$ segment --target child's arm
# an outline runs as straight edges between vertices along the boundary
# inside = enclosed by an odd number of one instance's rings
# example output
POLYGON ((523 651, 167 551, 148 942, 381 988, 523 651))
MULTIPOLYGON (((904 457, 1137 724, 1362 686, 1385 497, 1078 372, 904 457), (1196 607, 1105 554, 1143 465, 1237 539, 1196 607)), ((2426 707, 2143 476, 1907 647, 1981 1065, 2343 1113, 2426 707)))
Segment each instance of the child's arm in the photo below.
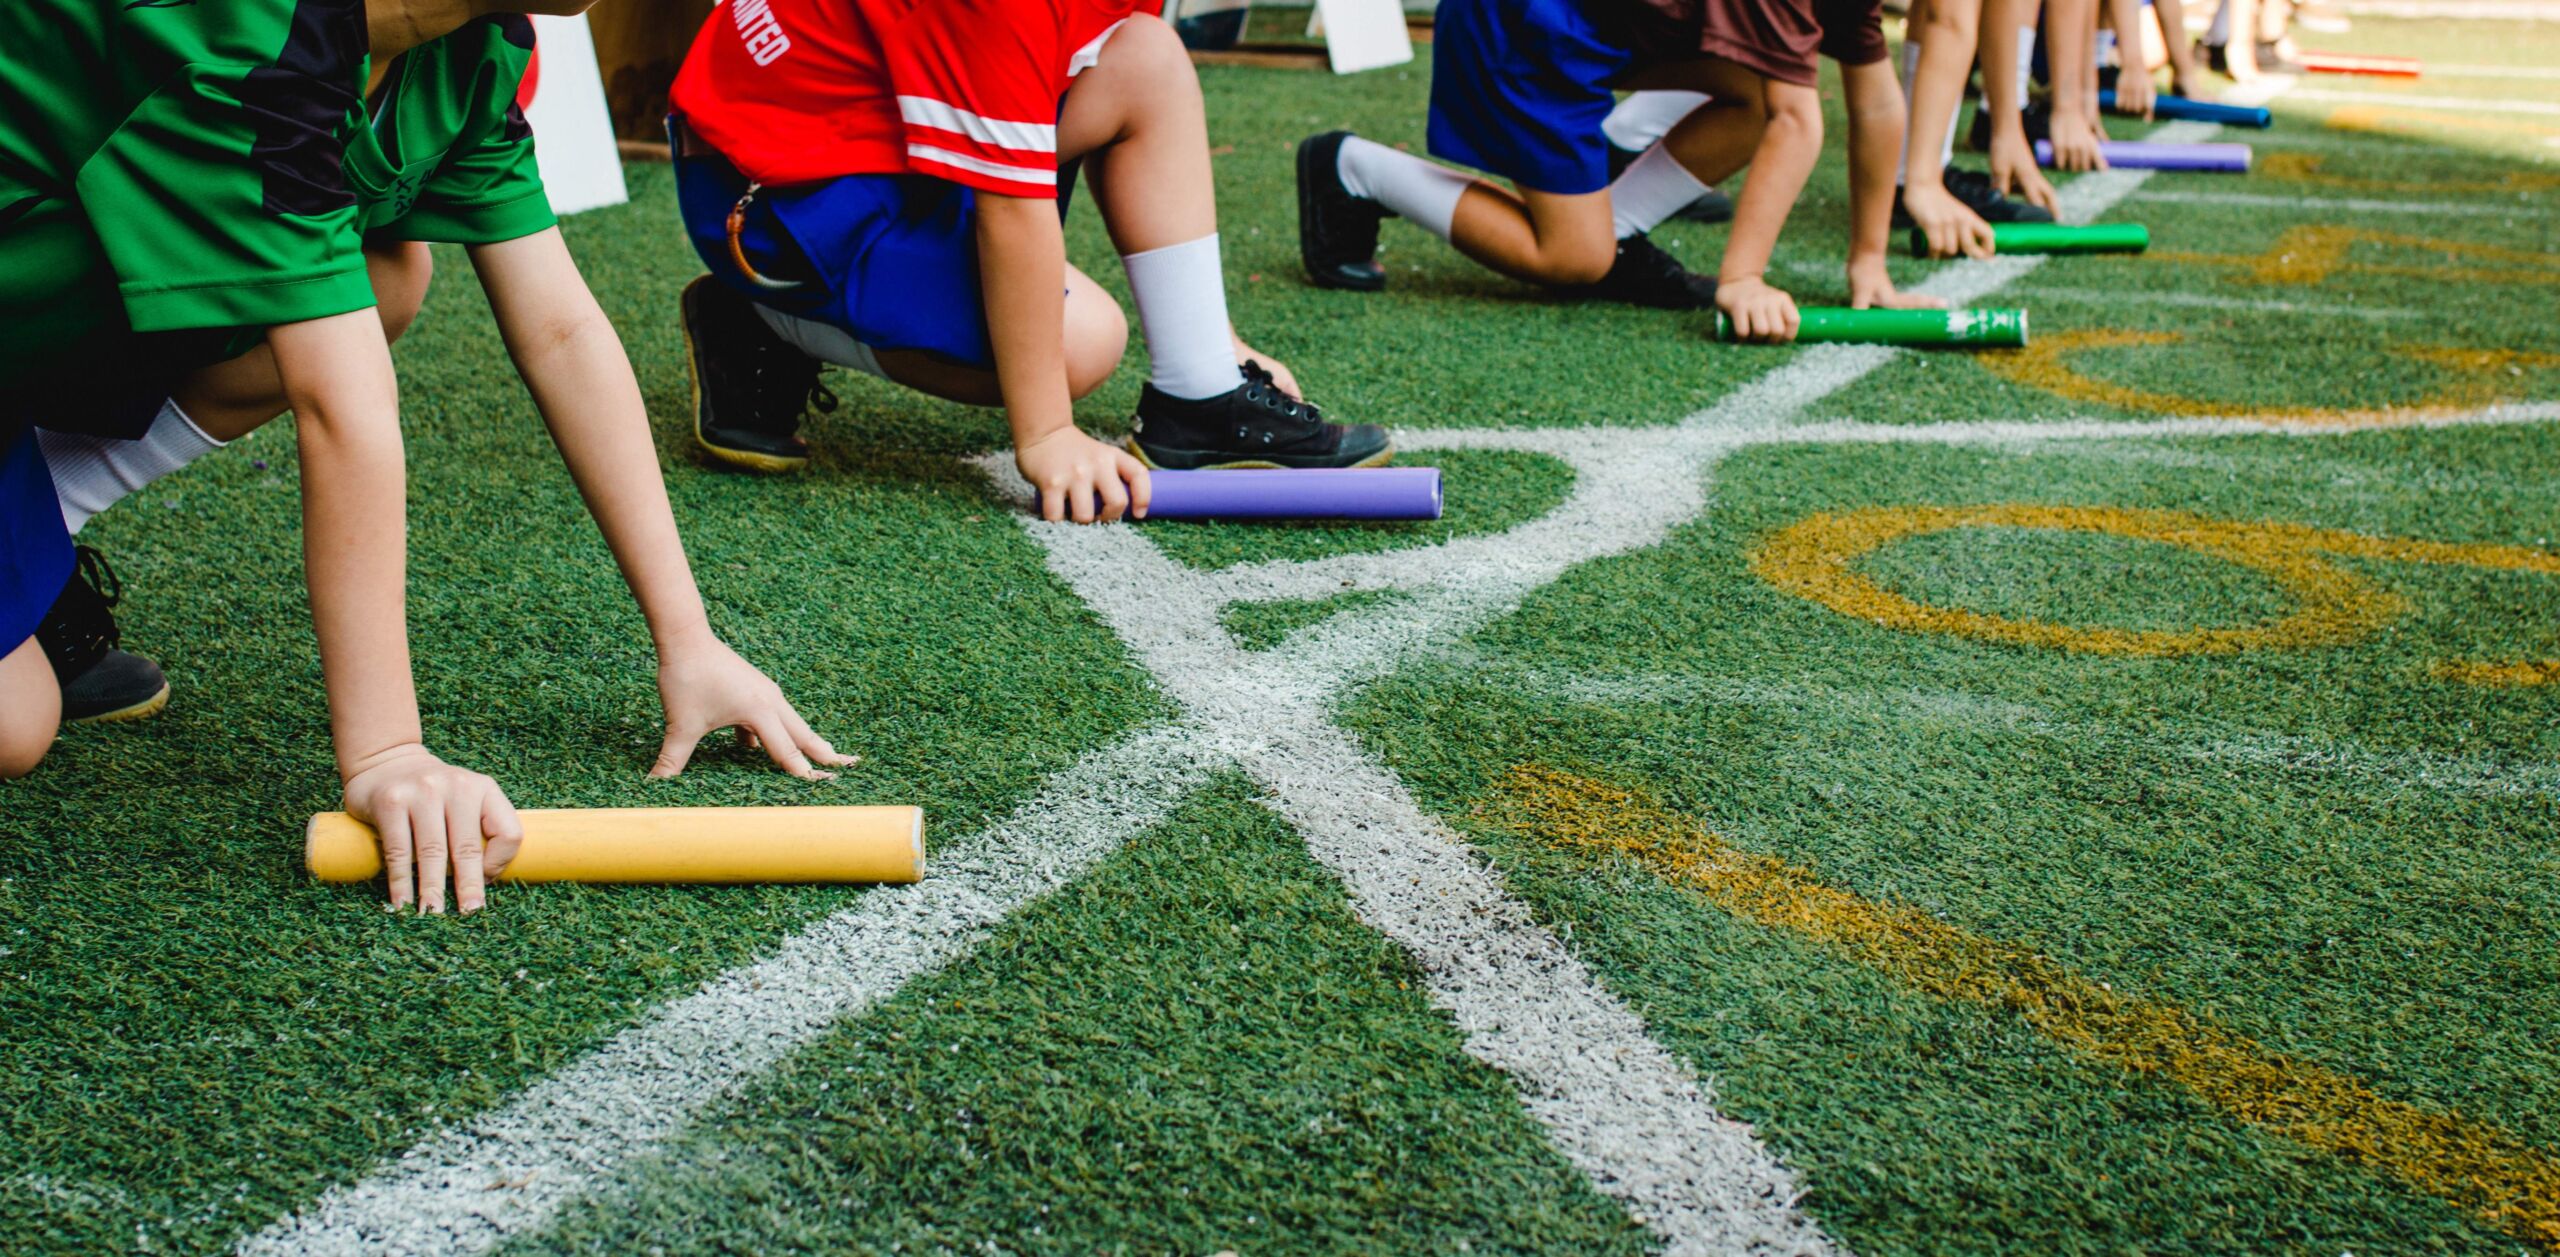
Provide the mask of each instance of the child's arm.
POLYGON ((682 770, 700 739, 718 728, 746 730, 776 764, 800 778, 826 777, 814 764, 839 766, 853 762, 809 728, 774 683, 721 642, 710 627, 673 519, 642 397, 619 338, 588 290, 556 227, 513 240, 469 250, 503 338, 649 625, 659 660, 659 687, 667 721, 666 739, 651 775, 672 777, 682 770))
MULTIPOLYGON (((1940 142, 1952 126, 1973 59, 1981 0, 1937 0, 1928 6, 1919 62, 1915 69, 1909 123, 1892 129, 1903 138, 1905 172, 1904 207, 1926 236, 1931 257, 1990 256, 1993 247, 1989 225, 1943 189, 1940 142)), ((1844 69, 1844 83, 1854 82, 1850 70, 1867 70, 1868 96, 1880 97, 1893 86, 1890 68, 1882 64, 1844 69)), ((1855 157, 1860 148, 1853 128, 1853 199, 1857 183, 1855 157)), ((1849 104, 1853 111, 1861 107, 1853 85, 1849 104)), ((1876 98, 1871 106, 1881 112, 1886 103, 1876 98)))
POLYGON ((380 833, 393 907, 417 900, 427 912, 443 912, 449 863, 459 910, 476 911, 484 901, 485 874, 503 866, 521 840, 521 828, 507 799, 490 778, 445 764, 424 748, 405 627, 405 485, 394 376, 378 315, 370 309, 275 327, 268 334, 287 399, 295 413, 303 495, 307 583, 323 668, 334 744, 348 809, 380 833))
MULTIPOLYGON (((1897 292, 1888 274, 1886 257, 1890 246, 1894 166, 1905 132, 1902 96, 1889 60, 1841 68, 1848 112, 1852 230, 1847 265, 1851 307, 1861 309, 1877 306, 1896 309, 1944 307, 1944 302, 1934 298, 1897 292)), ((1927 143, 1926 160, 1936 160, 1937 144, 1927 143)), ((1921 168, 1913 164, 1908 171, 1915 184, 1921 168)), ((1938 196, 1953 200, 1932 180, 1938 196)), ((1921 147, 1916 128, 1910 146, 1921 147)))
POLYGON ((2119 62, 2114 108, 2116 112, 2151 120, 2154 110, 2154 86, 2148 66, 2143 35, 2143 0, 2109 0, 2119 62))
POLYGON ((1150 494, 1146 469, 1132 455, 1084 435, 1073 423, 1064 358, 1064 243, 1054 200, 979 192, 976 231, 985 306, 999 387, 1014 438, 1018 468, 1039 494, 1043 518, 1054 521, 1072 517, 1078 523, 1118 520, 1126 510, 1144 516, 1150 494))
POLYGON ((1768 120, 1753 155, 1720 265, 1716 303, 1731 321, 1736 339, 1786 342, 1795 338, 1800 320, 1790 295, 1766 283, 1764 276, 1779 234, 1820 153, 1823 127, 1818 95, 1812 87, 1764 79, 1762 88, 1768 120))
POLYGON ((2047 7, 2047 54, 2052 88, 2049 130, 2056 168, 2074 171, 2106 170, 2093 111, 2094 89, 2094 32, 2098 0, 2049 0, 2047 7))
POLYGON ((1980 43, 1984 104, 1991 118, 1989 164, 1993 188, 2004 194, 2018 195, 2050 213, 2059 213, 2058 198, 2050 182, 2041 173, 2023 126, 2025 70, 2020 66, 2020 32, 2033 29, 2042 0, 1986 0, 1980 43))

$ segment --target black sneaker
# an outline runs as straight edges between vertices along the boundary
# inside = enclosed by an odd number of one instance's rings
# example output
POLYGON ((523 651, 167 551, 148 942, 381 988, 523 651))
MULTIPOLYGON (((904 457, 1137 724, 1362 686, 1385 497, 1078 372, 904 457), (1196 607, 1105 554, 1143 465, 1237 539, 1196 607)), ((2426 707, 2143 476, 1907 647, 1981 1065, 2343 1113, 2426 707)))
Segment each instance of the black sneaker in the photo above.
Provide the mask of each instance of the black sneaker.
MULTIPOLYGON (((1949 166, 1941 174, 1942 187, 1988 223, 2049 223, 2055 221, 2051 213, 2031 203, 2009 197, 1995 190, 1988 174, 1949 166)), ((1903 203, 1902 190, 1897 188, 1892 211, 1892 225, 1897 228, 1911 227, 1913 223, 1903 203)))
POLYGON ((1353 195, 1341 182, 1338 163, 1341 146, 1353 133, 1336 130, 1307 138, 1297 148, 1296 165, 1302 266, 1317 287, 1369 292, 1383 290, 1387 275, 1376 259, 1379 223, 1391 213, 1375 201, 1353 195))
POLYGON ((1150 468, 1180 470, 1264 468, 1337 468, 1378 466, 1391 460, 1394 450, 1383 427, 1373 424, 1343 425, 1326 422, 1317 407, 1284 393, 1258 364, 1244 363, 1244 384, 1226 393, 1197 401, 1173 398, 1148 385, 1143 388, 1128 448, 1150 468))
MULTIPOLYGON (((1678 219, 1711 225, 1730 221, 1733 214, 1733 203, 1730 197, 1719 189, 1709 186, 1705 191, 1674 214, 1678 219)), ((1608 146, 1608 169, 1612 183, 1641 153, 1619 148, 1613 143, 1608 146)))
POLYGON ((695 279, 682 293, 681 308, 696 410, 695 431, 698 445, 715 460, 768 474, 794 472, 806 466, 809 446, 797 433, 807 407, 833 411, 837 399, 817 382, 823 365, 777 335, 756 312, 752 302, 706 275, 695 279))
POLYGON ((121 582, 95 548, 79 546, 76 572, 34 634, 62 686, 62 720, 66 723, 104 723, 142 719, 165 709, 171 690, 161 669, 149 660, 116 648, 121 636, 111 611, 122 600, 121 582))
MULTIPOLYGON (((2026 139, 2031 143, 2050 140, 2050 109, 2044 104, 2031 102, 2020 113, 2026 139)), ((1969 148, 1977 152, 1988 152, 1990 147, 1991 123, 1987 106, 1977 103, 1968 132, 1967 143, 1969 148)))
POLYGON ((1693 273, 1640 232, 1617 241, 1616 257, 1608 273, 1596 283, 1562 289, 1567 295, 1661 309, 1694 310, 1714 308, 1716 286, 1713 278, 1693 273))

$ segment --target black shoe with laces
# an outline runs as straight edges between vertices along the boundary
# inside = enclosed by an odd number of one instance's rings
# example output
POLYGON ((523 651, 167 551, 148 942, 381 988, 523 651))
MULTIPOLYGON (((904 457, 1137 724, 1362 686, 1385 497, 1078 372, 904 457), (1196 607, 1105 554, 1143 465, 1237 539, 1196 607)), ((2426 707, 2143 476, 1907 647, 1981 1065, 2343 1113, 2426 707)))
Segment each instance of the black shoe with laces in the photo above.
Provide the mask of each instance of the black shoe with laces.
MULTIPOLYGON (((2031 102, 2021 110, 2022 129, 2029 144, 2050 139, 2050 110, 2045 104, 2031 102)), ((1989 152, 1992 125, 1987 106, 1977 102, 1968 132, 1967 141, 1968 147, 1977 152, 1989 152)))
POLYGON ((171 692, 165 676, 153 661, 116 648, 121 636, 111 611, 123 598, 120 581, 95 548, 79 546, 76 572, 34 634, 61 686, 63 723, 106 723, 142 719, 165 709, 171 692))
POLYGON ((760 472, 787 473, 805 468, 809 448, 797 432, 808 407, 832 411, 837 399, 818 383, 823 365, 783 339, 765 324, 750 301, 708 275, 696 278, 682 293, 681 307, 696 408, 696 443, 711 457, 728 464, 760 472))
MULTIPOLYGON (((2051 213, 2031 203, 2006 196, 1995 189, 1986 173, 1948 166, 1941 174, 1942 187, 1988 223, 2049 223, 2055 221, 2051 213)), ((1901 190, 1897 188, 1892 209, 1892 225, 1898 229, 1914 225, 1904 205, 1901 190)))
POLYGON ((1618 240, 1615 259, 1608 273, 1596 283, 1565 288, 1566 295, 1662 309, 1695 310, 1714 308, 1716 286, 1713 278, 1692 273, 1671 255, 1652 243, 1647 235, 1640 233, 1618 240))
POLYGON ((1143 387, 1128 448, 1151 469, 1184 470, 1264 468, 1337 468, 1378 466, 1390 461, 1394 451, 1384 428, 1373 424, 1343 425, 1326 422, 1318 407, 1286 394, 1259 364, 1244 363, 1244 384, 1226 393, 1196 401, 1171 397, 1150 384, 1143 387))
POLYGON ((1301 258, 1308 277, 1318 287, 1370 292, 1384 289, 1386 273, 1376 260, 1379 223, 1391 214, 1378 202, 1353 195, 1342 183, 1338 163, 1341 146, 1353 133, 1336 130, 1307 138, 1297 147, 1296 162, 1301 258))

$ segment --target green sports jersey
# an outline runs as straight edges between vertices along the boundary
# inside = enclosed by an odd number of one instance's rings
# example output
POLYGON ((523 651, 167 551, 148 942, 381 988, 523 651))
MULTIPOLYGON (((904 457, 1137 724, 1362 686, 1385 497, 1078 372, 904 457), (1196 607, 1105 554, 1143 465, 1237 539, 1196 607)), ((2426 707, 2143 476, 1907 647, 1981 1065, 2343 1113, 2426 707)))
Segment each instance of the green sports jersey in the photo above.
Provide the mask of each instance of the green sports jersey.
POLYGON ((364 123, 346 146, 346 174, 359 203, 362 232, 369 237, 468 244, 497 243, 542 231, 555 223, 537 167, 531 131, 515 101, 533 51, 532 24, 520 15, 487 17, 401 56, 389 70, 364 123))
POLYGON ((362 95, 368 72, 363 0, 8 0, 0 5, 0 441, 28 422, 134 436, 181 373, 247 350, 270 325, 335 315, 374 304, 360 247, 368 229, 397 238, 485 243, 538 231, 552 223, 514 91, 532 52, 530 26, 520 16, 483 19, 401 56, 370 109, 362 95))

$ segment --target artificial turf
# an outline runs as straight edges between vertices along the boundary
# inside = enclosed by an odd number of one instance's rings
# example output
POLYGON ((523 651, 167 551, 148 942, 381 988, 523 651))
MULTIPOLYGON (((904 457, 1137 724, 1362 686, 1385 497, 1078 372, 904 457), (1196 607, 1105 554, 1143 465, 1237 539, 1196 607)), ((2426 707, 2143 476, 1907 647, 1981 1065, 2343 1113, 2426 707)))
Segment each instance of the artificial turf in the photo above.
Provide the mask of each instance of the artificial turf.
MULTIPOLYGON (((2559 1150, 2560 686, 2478 686, 2436 674, 2440 660, 2560 660, 2560 579, 2460 565, 2337 559, 2407 608, 2354 642, 2213 656, 2123 658, 1901 631, 1777 590, 1750 565, 1767 538, 1822 512, 1986 502, 2145 509, 2408 538, 2560 550, 2560 451, 2531 426, 1989 446, 1804 446, 1745 451, 1716 468, 1709 513, 1649 549, 1576 567, 1509 616, 1346 697, 1342 719, 1803 1176, 1806 1211, 1859 1252, 2497 1251, 2526 1241, 2452 1202, 2246 1124, 2162 1080, 2090 1063, 2003 1010, 1938 999, 1803 934, 1748 921, 1644 867, 1563 847, 1503 807, 1498 782, 1525 763, 1643 790, 1736 845, 2192 1014, 2401 1100, 2559 1150)), ((337 802, 300 578, 291 431, 282 424, 119 506, 89 530, 127 579, 127 642, 169 666, 178 698, 161 719, 69 732, 36 777, 0 787, 0 1251, 214 1250, 560 1067, 615 1031, 868 891, 818 888, 503 888, 474 920, 386 918, 369 889, 317 886, 296 868, 300 819, 337 802)), ((575 1207, 527 1250, 1614 1251, 1647 1237, 1564 1161, 1285 826, 1223 777, 1089 876, 725 1103, 615 1196, 575 1207)), ((1003 445, 1001 418, 837 374, 808 475, 768 480, 708 470, 691 455, 673 295, 694 272, 663 167, 631 166, 632 205, 571 219, 567 235, 637 364, 714 623, 864 765, 814 786, 719 752, 670 784, 640 778, 659 736, 645 632, 498 345, 459 251, 443 250, 425 317, 398 350, 411 466, 412 626, 430 742, 536 805, 918 802, 936 839, 976 829, 1082 753, 1174 710, 961 458, 1003 445)), ((2255 177, 2159 176, 2110 214, 2152 226, 2153 256, 2057 260, 1990 300, 2032 307, 2038 336, 2167 333, 2179 341, 2088 341, 2037 373, 1952 352, 1904 354, 1814 411, 1891 423, 2363 408, 2560 397, 2553 149, 2544 114, 2394 105, 2394 97, 2560 100, 2560 83, 2470 70, 2399 85, 2320 79, 2257 144, 2255 177), (2363 231, 2319 274, 2286 271, 2289 230, 2363 231)), ((1340 125, 1421 149, 1425 66, 1356 75, 1204 68, 1237 322, 1336 415, 1399 427, 1665 427, 1798 354, 1707 345, 1695 316, 1560 302, 1480 272, 1404 224, 1386 228, 1392 290, 1371 298, 1313 290, 1297 277, 1289 153, 1300 136, 1340 125)), ((2260 575, 2190 550, 2103 534, 1974 527, 1888 544, 1856 570, 1906 598, 2022 620, 2171 630, 2265 622, 2291 604, 2260 575)), ((1541 454, 1449 452, 1446 521, 1381 527, 1143 526, 1177 560, 1206 569, 1496 534, 1553 510, 1574 474, 1541 454)), ((2551 64, 2552 25, 2363 20, 2333 45, 2487 68, 2551 64)), ((1835 144, 1782 242, 1776 274, 1808 301, 1837 301, 1847 194, 1835 144)), ((1362 592, 1228 608, 1227 629, 1251 648, 1399 597, 1362 592)), ((1142 378, 1134 359, 1078 416, 1117 434, 1142 378)), ((1127 303, 1097 222, 1079 207, 1070 252, 1127 303)), ((1659 239, 1705 268, 1723 232, 1675 222, 1659 239)))

